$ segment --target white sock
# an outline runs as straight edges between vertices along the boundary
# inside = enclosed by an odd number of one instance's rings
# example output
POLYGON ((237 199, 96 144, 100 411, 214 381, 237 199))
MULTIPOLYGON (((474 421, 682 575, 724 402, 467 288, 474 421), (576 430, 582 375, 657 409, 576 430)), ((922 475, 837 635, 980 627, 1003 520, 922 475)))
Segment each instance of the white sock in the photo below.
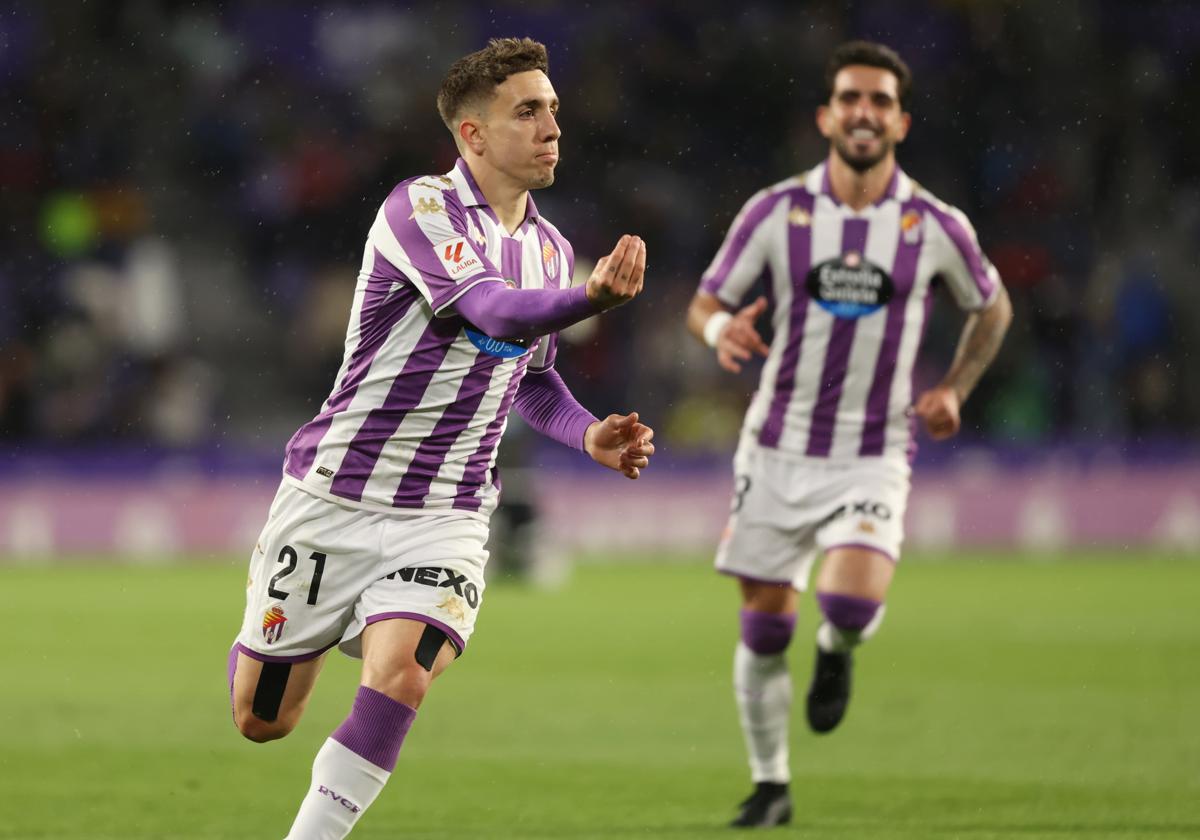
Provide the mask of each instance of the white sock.
POLYGON ((311 788, 302 803, 286 840, 339 840, 346 837, 360 816, 379 794, 391 774, 329 737, 318 752, 313 764, 311 788))
POLYGON ((870 622, 861 631, 839 629, 826 620, 819 626, 816 639, 818 647, 825 652, 847 652, 871 638, 878 630, 883 620, 886 610, 886 605, 881 604, 870 622))
POLYGON ((788 741, 788 728, 793 689, 785 654, 760 655, 753 652, 740 640, 735 648, 733 682, 741 725, 745 739, 753 782, 786 783, 790 781, 788 741))

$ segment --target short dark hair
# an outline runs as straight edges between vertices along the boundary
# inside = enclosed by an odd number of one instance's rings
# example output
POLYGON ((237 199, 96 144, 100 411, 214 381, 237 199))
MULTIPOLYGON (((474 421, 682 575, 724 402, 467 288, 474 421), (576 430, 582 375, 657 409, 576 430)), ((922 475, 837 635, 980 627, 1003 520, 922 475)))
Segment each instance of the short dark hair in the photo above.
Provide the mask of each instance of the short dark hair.
POLYGON ((902 109, 907 110, 910 99, 912 86, 912 75, 908 66, 895 51, 882 44, 860 40, 846 42, 835 49, 826 66, 825 73, 825 80, 827 91, 826 102, 833 96, 836 75, 845 67, 852 65, 864 65, 891 71, 897 79, 900 104, 902 109))
POLYGON ((450 68, 440 87, 437 97, 437 107, 442 120, 453 133, 456 128, 454 121, 466 105, 479 103, 488 99, 496 87, 511 75, 525 71, 540 70, 548 75, 548 56, 544 44, 527 38, 492 38, 485 48, 458 59, 450 68))

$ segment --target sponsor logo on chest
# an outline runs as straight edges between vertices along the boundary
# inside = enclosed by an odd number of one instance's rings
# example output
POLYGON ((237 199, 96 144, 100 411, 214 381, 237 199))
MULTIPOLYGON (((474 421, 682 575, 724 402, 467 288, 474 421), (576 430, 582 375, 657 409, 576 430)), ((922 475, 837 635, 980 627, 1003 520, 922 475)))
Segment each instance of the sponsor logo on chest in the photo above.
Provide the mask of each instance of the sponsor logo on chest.
POLYGON ((884 269, 868 260, 858 251, 850 251, 840 256, 814 265, 806 276, 805 287, 811 297, 824 309, 839 318, 854 319, 873 313, 889 302, 895 293, 892 279, 884 269))

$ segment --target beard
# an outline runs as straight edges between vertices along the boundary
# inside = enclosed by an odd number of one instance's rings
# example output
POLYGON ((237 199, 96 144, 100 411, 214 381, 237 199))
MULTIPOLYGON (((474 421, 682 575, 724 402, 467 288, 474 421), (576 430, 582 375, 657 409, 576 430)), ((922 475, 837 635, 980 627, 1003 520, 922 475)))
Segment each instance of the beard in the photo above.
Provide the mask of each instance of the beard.
POLYGON ((885 159, 895 146, 891 143, 881 139, 879 151, 873 154, 858 154, 851 149, 851 141, 844 138, 836 138, 833 142, 834 149, 840 158, 849 166, 860 174, 867 172, 885 159))
POLYGON ((555 177, 554 169, 548 171, 536 174, 529 180, 526 189, 539 189, 551 186, 554 183, 555 177))

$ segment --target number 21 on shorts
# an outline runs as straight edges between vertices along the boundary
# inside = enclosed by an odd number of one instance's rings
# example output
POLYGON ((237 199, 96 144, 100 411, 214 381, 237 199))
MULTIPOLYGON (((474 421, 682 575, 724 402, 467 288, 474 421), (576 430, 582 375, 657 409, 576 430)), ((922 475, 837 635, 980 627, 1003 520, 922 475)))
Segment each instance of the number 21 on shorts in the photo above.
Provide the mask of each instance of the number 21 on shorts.
MULTIPOLYGON (((286 563, 285 567, 272 576, 268 584, 267 592, 270 597, 285 601, 291 593, 277 587, 283 578, 290 576, 297 568, 299 556, 296 550, 290 545, 284 545, 278 557, 277 563, 286 563)), ((317 602, 320 585, 327 557, 325 553, 314 551, 309 557, 315 563, 308 589, 307 603, 314 606, 317 602)))

